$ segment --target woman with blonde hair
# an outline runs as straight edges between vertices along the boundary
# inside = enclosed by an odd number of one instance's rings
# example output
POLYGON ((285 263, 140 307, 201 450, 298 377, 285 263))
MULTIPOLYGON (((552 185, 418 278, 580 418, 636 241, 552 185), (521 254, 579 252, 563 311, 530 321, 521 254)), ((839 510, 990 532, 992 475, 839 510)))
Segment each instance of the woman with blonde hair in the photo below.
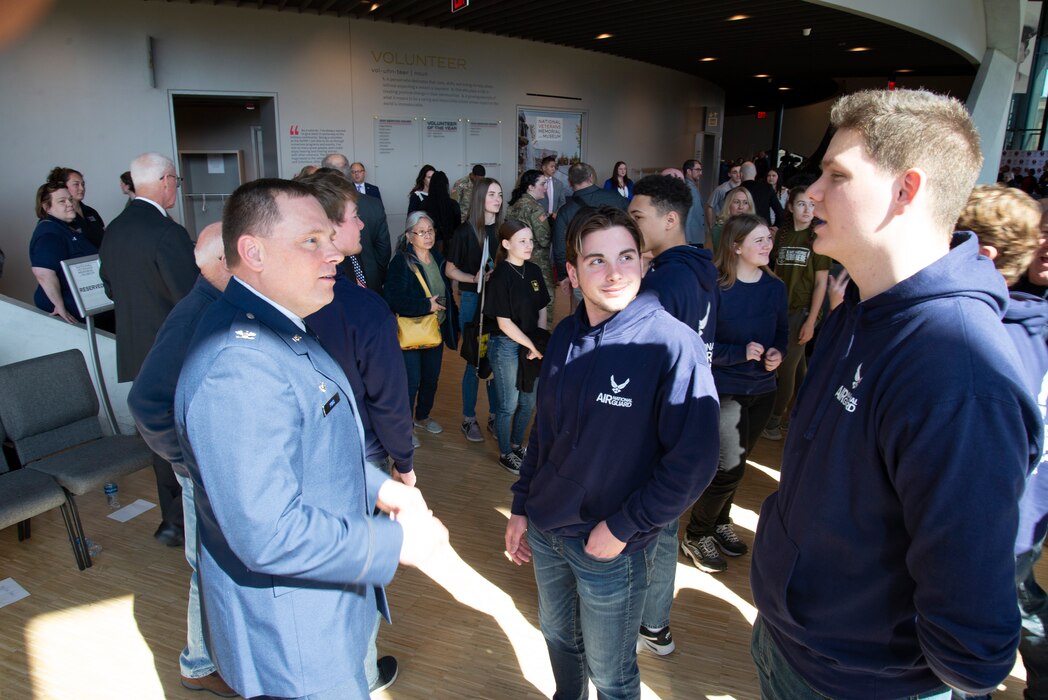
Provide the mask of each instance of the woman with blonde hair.
POLYGON ((714 252, 718 251, 721 232, 728 219, 732 216, 743 214, 757 214, 752 196, 745 187, 739 186, 729 191, 719 212, 711 231, 712 243, 714 252))

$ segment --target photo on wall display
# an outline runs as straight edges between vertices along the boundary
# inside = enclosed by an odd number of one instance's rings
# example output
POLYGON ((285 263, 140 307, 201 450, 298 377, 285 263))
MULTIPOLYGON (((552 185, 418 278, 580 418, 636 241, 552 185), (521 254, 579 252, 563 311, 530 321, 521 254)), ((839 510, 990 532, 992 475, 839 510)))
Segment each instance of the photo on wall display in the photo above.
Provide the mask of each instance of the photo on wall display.
POLYGON ((571 164, 581 161, 584 157, 584 147, 585 113, 519 107, 518 112, 518 175, 529 169, 539 169, 542 159, 550 155, 557 157, 558 171, 566 177, 567 171, 571 164))

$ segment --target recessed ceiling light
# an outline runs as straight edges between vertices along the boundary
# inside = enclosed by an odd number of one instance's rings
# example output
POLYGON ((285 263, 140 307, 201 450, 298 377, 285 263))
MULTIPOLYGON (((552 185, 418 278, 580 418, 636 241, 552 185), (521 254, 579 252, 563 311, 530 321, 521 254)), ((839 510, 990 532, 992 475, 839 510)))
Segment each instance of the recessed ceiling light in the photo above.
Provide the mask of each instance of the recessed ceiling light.
POLYGON ((373 12, 379 8, 380 7, 379 3, 372 3, 370 7, 369 12, 373 12))
POLYGON ((613 37, 613 35, 609 33, 603 33, 601 34, 600 34, 595 37, 597 40, 601 40, 608 39, 613 37))
POLYGON ((861 47, 854 47, 847 50, 850 52, 864 52, 872 50, 870 47, 865 47, 859 46, 861 47))
POLYGON ((747 109, 748 108, 752 109, 756 107, 756 105, 747 105, 747 109))
POLYGON ((780 91, 788 91, 792 88, 785 86, 781 86, 777 88, 780 91))
POLYGON ((699 60, 702 62, 712 62, 717 60, 717 58, 708 56, 709 57, 704 57, 699 60))
POLYGON ((899 73, 912 73, 914 69, 910 69, 906 68, 907 69, 898 69, 894 72, 899 73))
POLYGON ((752 77, 757 78, 769 78, 772 77, 768 74, 756 74, 752 77))
POLYGON ((745 14, 737 14, 727 18, 726 22, 727 21, 738 21, 748 19, 752 16, 745 14))

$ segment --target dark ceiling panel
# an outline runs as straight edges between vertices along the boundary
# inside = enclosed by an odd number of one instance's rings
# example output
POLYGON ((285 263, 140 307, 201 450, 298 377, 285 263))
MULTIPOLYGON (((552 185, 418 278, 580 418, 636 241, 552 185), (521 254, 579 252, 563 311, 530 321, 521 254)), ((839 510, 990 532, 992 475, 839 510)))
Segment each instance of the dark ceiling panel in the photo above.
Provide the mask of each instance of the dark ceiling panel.
MULTIPOLYGON (((764 109, 804 105, 830 97, 837 91, 838 79, 853 77, 893 77, 899 69, 908 69, 910 75, 974 75, 976 67, 956 52, 936 42, 883 23, 800 0, 544 0, 471 0, 470 6, 452 15, 449 0, 257 0, 244 8, 268 11, 292 11, 484 33, 572 47, 633 59, 699 76, 724 88, 728 113, 746 110, 753 103, 764 109), (735 14, 749 14, 750 19, 726 21, 735 14), (610 39, 596 40, 597 33, 613 33, 610 39), (847 50, 860 46, 872 49, 861 53, 847 50), (769 74, 771 78, 756 79, 755 74, 769 74), (702 57, 716 57, 715 61, 701 62, 702 57), (812 28, 809 36, 802 35, 805 28, 812 28)), ((213 0, 214 4, 242 6, 245 0, 213 0)))

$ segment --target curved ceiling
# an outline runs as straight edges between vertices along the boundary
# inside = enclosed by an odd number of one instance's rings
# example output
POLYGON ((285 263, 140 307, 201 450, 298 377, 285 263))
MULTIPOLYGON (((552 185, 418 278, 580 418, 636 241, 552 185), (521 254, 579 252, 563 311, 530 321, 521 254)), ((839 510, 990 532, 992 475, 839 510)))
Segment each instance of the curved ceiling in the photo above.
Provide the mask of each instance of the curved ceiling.
POLYGON ((727 113, 800 106, 832 97, 838 90, 838 78, 869 77, 975 75, 976 65, 944 45, 881 22, 801 0, 545 0, 470 0, 470 6, 452 14, 450 0, 210 0, 211 4, 288 12, 299 12, 485 33, 591 50, 650 63, 705 78, 725 89, 727 113))

